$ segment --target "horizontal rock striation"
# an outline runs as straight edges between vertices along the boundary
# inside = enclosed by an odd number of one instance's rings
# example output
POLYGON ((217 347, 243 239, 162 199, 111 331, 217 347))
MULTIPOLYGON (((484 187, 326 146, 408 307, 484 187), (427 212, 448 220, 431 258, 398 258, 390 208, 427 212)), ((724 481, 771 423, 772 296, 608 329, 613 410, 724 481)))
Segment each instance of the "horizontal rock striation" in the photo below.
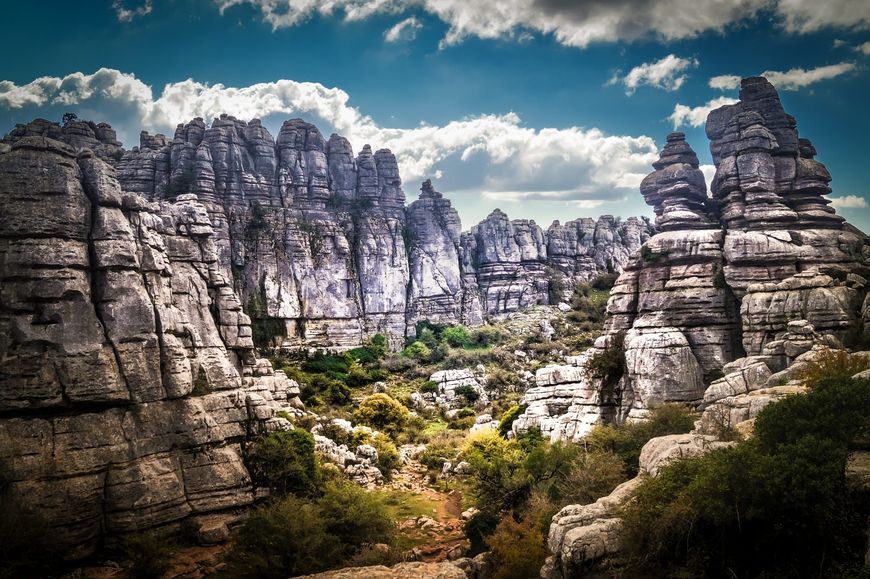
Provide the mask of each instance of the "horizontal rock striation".
POLYGON ((764 78, 743 79, 740 102, 710 112, 706 129, 717 170, 708 195, 696 155, 680 132, 670 134, 652 173, 643 180, 640 189, 645 201, 653 207, 659 232, 645 242, 638 253, 627 262, 609 297, 605 333, 590 356, 602 355, 615 346, 623 354, 626 368, 616 388, 619 411, 597 400, 602 386, 581 367, 573 389, 564 387, 550 399, 529 400, 528 413, 515 424, 572 424, 584 427, 552 430, 551 437, 576 439, 585 435, 596 421, 643 417, 647 410, 663 402, 701 403, 706 385, 720 376, 724 365, 742 356, 795 356, 784 352, 784 337, 796 321, 809 325, 832 344, 853 346, 865 339, 870 319, 866 284, 870 270, 870 245, 866 236, 837 216, 826 198, 831 178, 809 141, 798 137, 795 120, 785 112, 774 87, 764 78))
POLYGON ((397 346, 418 322, 479 324, 487 317, 498 316, 551 300, 549 289, 556 275, 569 278, 562 286, 567 296, 575 282, 586 281, 601 272, 617 272, 652 231, 646 222, 633 217, 624 222, 608 216, 554 224, 545 232, 531 220, 510 220, 499 210, 464 235, 457 211, 427 180, 418 199, 407 208, 396 161, 390 150, 373 151, 366 145, 355 157, 349 142, 336 134, 326 140, 313 125, 298 119, 285 121, 275 139, 257 119, 247 122, 223 114, 208 127, 201 117, 178 126, 172 139, 142 132, 139 146, 125 152, 108 125, 74 121, 62 126, 43 120, 17 126, 2 142, 7 146, 26 136, 45 136, 87 150, 114 167, 122 190, 159 202, 173 201, 182 195, 195 195, 213 229, 217 265, 253 320, 253 336, 259 344, 350 348, 376 332, 386 333, 397 346))
MULTIPOLYGON (((325 140, 314 126, 299 120, 286 121, 274 139, 259 121, 243 122, 224 114, 209 126, 200 118, 179 126, 172 139, 142 132, 139 147, 124 151, 109 125, 72 120, 63 126, 43 120, 17 126, 0 141, 0 428, 0 469, 13 494, 50 521, 57 541, 73 558, 90 554, 103 542, 125 533, 176 526, 189 518, 213 535, 225 535, 223 524, 260 496, 244 462, 245 448, 252 437, 268 429, 291 428, 283 413, 299 413, 298 386, 255 355, 254 343, 348 347, 379 331, 399 342, 418 320, 472 324, 546 297, 547 237, 533 222, 493 219, 476 229, 473 246, 465 245, 457 212, 427 181, 418 200, 407 208, 394 155, 365 146, 355 157, 347 139, 334 135, 325 140), (534 277, 535 298, 519 297, 501 278, 534 277)), ((610 254, 617 269, 629 249, 608 247, 610 243, 640 243, 643 226, 623 236, 621 221, 584 224, 598 242, 561 248, 573 275, 595 275, 610 254)), ((455 397, 456 381, 445 384, 444 394, 455 397)))
POLYGON ((178 523, 186 518, 231 512, 254 501, 255 490, 243 460, 243 445, 253 432, 290 425, 275 414, 299 405, 297 385, 255 356, 249 318, 220 265, 214 230, 204 205, 192 195, 179 195, 172 201, 152 201, 122 189, 113 167, 88 148, 78 150, 49 133, 18 135, 0 159, 0 282, 0 462, 10 490, 51 522, 56 540, 73 557, 90 554, 103 537, 178 523))

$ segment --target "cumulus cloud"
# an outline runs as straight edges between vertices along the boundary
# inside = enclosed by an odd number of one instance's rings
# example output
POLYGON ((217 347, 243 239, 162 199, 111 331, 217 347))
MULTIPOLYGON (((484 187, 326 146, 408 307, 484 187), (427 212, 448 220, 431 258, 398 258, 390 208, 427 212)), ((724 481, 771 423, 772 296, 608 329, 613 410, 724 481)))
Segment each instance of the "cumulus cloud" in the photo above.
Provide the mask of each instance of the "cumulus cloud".
POLYGON ((645 85, 670 91, 676 91, 681 87, 687 78, 686 71, 699 65, 698 60, 693 58, 681 58, 671 54, 655 62, 645 63, 632 68, 626 76, 621 78, 617 76, 610 80, 610 84, 621 83, 625 85, 627 95, 633 94, 638 87, 645 85))
POLYGON ((123 0, 114 0, 112 6, 116 13, 117 19, 121 22, 129 22, 136 18, 145 16, 151 13, 153 9, 153 0, 145 0, 144 4, 132 9, 125 7, 125 4, 123 0))
POLYGON ((699 127, 705 123, 707 117, 711 111, 723 106, 738 103, 737 99, 722 96, 711 100, 704 104, 696 107, 691 107, 681 104, 677 104, 672 114, 668 117, 675 129, 685 126, 699 127))
POLYGON ((731 90, 739 88, 741 80, 740 75, 721 75, 712 77, 708 82, 708 85, 712 88, 720 90, 731 90))
POLYGON ((837 64, 819 67, 812 69, 794 68, 784 72, 776 71, 766 71, 761 74, 779 89, 789 91, 794 91, 806 86, 822 81, 831 79, 855 70, 857 66, 853 63, 847 62, 837 64))
POLYGON ((486 39, 526 37, 529 32, 550 35, 566 46, 585 47, 594 42, 630 41, 650 37, 665 40, 692 38, 709 31, 721 31, 730 26, 759 15, 763 10, 773 14, 775 21, 789 32, 806 33, 830 27, 864 30, 870 23, 870 3, 863 0, 683 0, 506 0, 485 2, 464 0, 331 0, 324 2, 316 0, 214 0, 222 12, 236 5, 248 4, 257 8, 273 29, 295 26, 314 16, 342 16, 346 20, 361 20, 377 14, 400 14, 413 10, 420 10, 448 24, 448 31, 441 43, 442 47, 457 43, 470 36, 486 39))
POLYGON ((855 195, 846 195, 840 197, 830 196, 827 198, 831 201, 831 205, 836 209, 847 209, 868 208, 868 202, 863 197, 855 195))
POLYGON ((778 0, 776 10, 786 31, 790 32, 805 33, 815 32, 822 29, 835 27, 848 29, 863 30, 870 28, 870 4, 865 0, 778 0))
POLYGON ((587 0, 580 2, 565 0, 509 0, 498 2, 470 2, 466 0, 332 0, 325 2, 310 0, 214 0, 222 12, 235 5, 250 4, 259 9, 265 21, 275 29, 297 25, 317 14, 324 16, 343 15, 345 20, 360 20, 375 14, 397 14, 412 10, 421 10, 445 22, 449 27, 441 46, 455 44, 470 36, 486 39, 507 38, 521 38, 528 32, 553 35, 560 43, 569 46, 584 47, 594 42, 607 42, 654 37, 668 40, 690 38, 708 30, 719 30, 756 13, 769 0, 587 0))
POLYGON ((384 36, 386 42, 393 43, 401 41, 412 41, 416 36, 417 31, 424 26, 413 16, 399 22, 392 27, 385 31, 384 36))
POLYGON ((862 53, 862 54, 870 56, 870 41, 867 41, 855 47, 855 51, 862 53))
POLYGON ((130 147, 141 128, 171 134, 176 124, 198 116, 209 120, 225 112, 242 119, 262 118, 274 135, 282 120, 299 115, 317 124, 326 133, 333 130, 347 137, 357 151, 365 144, 392 149, 398 159, 402 176, 406 182, 444 175, 450 189, 509 194, 520 191, 547 199, 547 192, 559 191, 566 200, 591 202, 617 198, 636 188, 657 156, 656 142, 647 136, 609 135, 598 129, 577 127, 536 129, 524 126, 519 116, 513 113, 474 116, 439 125, 424 124, 409 128, 383 127, 351 105, 347 92, 315 83, 283 80, 240 87, 201 83, 191 79, 166 85, 156 99, 151 89, 133 75, 110 69, 101 69, 93 74, 74 73, 63 77, 42 77, 22 86, 5 80, 0 85, 0 107, 21 122, 39 116, 57 118, 69 109, 81 117, 110 122, 118 131, 119 137, 130 147))
MULTIPOLYGON (((856 64, 848 62, 844 62, 836 64, 818 67, 810 69, 794 68, 787 71, 765 71, 760 74, 781 90, 794 91, 818 82, 831 79, 856 70, 856 64)), ((713 76, 708 83, 711 88, 722 90, 731 90, 739 88, 741 77, 736 75, 713 76)))

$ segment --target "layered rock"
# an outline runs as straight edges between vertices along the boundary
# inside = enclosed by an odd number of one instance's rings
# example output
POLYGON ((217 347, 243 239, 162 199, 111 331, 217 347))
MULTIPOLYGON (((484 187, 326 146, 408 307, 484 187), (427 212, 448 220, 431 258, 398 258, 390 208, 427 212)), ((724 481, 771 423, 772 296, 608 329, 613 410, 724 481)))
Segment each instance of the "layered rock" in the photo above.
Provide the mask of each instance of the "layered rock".
POLYGON ((535 305, 568 298, 577 283, 587 282, 599 274, 618 272, 651 233, 652 227, 643 219, 629 217, 626 221, 606 215, 597 220, 585 218, 567 222, 563 225, 556 221, 545 231, 532 220, 510 220, 503 211, 496 209, 483 221, 461 236, 460 243, 461 270, 465 287, 466 318, 479 306, 485 316, 498 317, 535 305), (561 286, 561 293, 555 290, 561 286))
MULTIPOLYGON (((644 416, 648 409, 663 402, 701 403, 705 384, 715 379, 725 364, 744 356, 762 357, 773 366, 766 371, 778 371, 801 353, 799 344, 856 345, 866 336, 868 315, 866 283, 870 253, 866 236, 836 215, 823 195, 829 193, 830 174, 815 158, 816 151, 807 140, 798 138, 795 119, 785 113, 775 89, 764 78, 749 78, 742 81, 741 102, 712 111, 706 126, 717 171, 708 195, 696 156, 681 133, 670 134, 654 169, 641 183, 641 193, 655 211, 658 233, 645 242, 639 253, 627 263, 611 293, 607 308, 606 335, 600 338, 592 355, 603 354, 616 343, 625 356, 625 372, 617 387, 620 409, 616 414, 594 398, 600 387, 588 375, 578 380, 570 406, 561 403, 571 392, 560 393, 549 406, 545 398, 530 405, 527 422, 577 421, 577 409, 582 408, 582 423, 644 416), (798 319, 811 326, 810 335, 794 325, 798 319), (558 412, 541 419, 539 411, 550 406, 558 412)), ((740 384, 716 384, 725 391, 740 384)))
POLYGON ((0 222, 0 460, 11 492, 50 521, 55 539, 73 557, 90 553, 102 538, 231 511, 254 501, 255 490, 243 461, 242 443, 253 433, 266 428, 290 427, 276 412, 298 406, 298 386, 254 356, 249 318, 219 265, 213 229, 205 207, 189 194, 168 202, 153 202, 122 189, 112 166, 85 149, 80 151, 51 137, 21 134, 7 138, 11 148, 0 156, 0 194, 4 208, 0 222))

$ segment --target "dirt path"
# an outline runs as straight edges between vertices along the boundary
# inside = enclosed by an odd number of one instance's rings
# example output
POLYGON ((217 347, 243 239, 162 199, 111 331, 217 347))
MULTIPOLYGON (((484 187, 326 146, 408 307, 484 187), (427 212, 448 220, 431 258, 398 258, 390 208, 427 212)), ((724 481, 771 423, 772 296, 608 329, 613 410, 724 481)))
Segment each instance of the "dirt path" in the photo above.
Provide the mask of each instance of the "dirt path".
POLYGON ((462 509, 462 495, 457 489, 444 490, 430 484, 426 468, 415 461, 408 461, 386 486, 392 490, 419 496, 418 505, 427 511, 426 515, 411 516, 397 522, 400 530, 414 546, 409 553, 409 559, 431 562, 435 562, 460 558, 468 547, 468 542, 464 535, 461 517, 462 509))

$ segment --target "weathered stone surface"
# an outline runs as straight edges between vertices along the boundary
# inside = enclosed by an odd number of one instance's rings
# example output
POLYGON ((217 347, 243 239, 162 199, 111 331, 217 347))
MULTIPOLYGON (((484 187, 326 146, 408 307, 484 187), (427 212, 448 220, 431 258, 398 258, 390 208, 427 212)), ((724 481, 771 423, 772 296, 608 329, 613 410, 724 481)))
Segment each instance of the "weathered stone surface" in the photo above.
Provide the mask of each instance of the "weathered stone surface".
POLYGON ((643 418, 646 410, 664 401, 699 402, 706 384, 716 379, 725 365, 747 356, 759 363, 725 370, 729 375, 707 388, 706 405, 731 397, 748 396, 770 382, 770 378, 816 346, 853 346, 865 339, 870 317, 866 284, 870 254, 867 237, 835 214, 823 196, 829 192, 830 174, 815 158, 816 151, 809 141, 798 138, 795 120, 785 113, 773 85, 761 77, 742 81, 741 102, 711 112, 706 126, 716 171, 708 197, 696 156, 681 133, 670 134, 652 173, 642 181, 641 192, 656 214, 657 232, 627 264, 612 290, 607 308, 606 333, 595 346, 602 353, 607 344, 622 342, 627 368, 617 388, 620 409, 596 412, 594 406, 613 404, 613 400, 597 400, 594 385, 587 379, 574 381, 574 387, 534 400, 516 424, 530 426, 576 420, 579 407, 592 423, 598 415, 608 419, 643 418))
POLYGON ((413 577, 424 579, 466 579, 467 575, 462 569, 450 562, 431 563, 421 562, 406 562, 391 567, 377 566, 348 568, 303 576, 298 579, 404 579, 413 577))
MULTIPOLYGON (((73 558, 90 553, 107 536, 178 523, 185 517, 245 506, 254 500, 254 490, 239 445, 255 430, 290 426, 275 413, 298 403, 298 386, 254 356, 249 319, 219 265, 207 209, 192 196, 177 196, 174 202, 151 202, 121 190, 113 166, 86 148, 77 154, 71 146, 50 137, 28 135, 13 139, 11 149, 0 156, 0 202, 6 209, 0 222, 0 456, 11 491, 50 520, 56 540, 73 558)), ((93 146, 85 123, 69 142, 78 147, 93 146)))

